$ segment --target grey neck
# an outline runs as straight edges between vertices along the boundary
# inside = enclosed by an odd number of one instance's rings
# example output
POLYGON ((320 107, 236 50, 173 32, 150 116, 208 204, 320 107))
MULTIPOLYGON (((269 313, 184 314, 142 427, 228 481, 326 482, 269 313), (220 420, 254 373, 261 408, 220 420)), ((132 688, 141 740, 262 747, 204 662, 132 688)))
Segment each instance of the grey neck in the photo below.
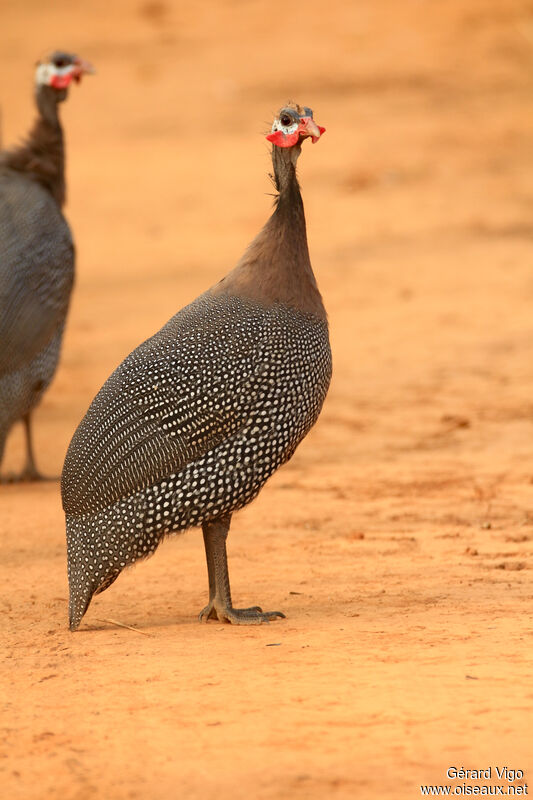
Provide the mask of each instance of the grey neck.
POLYGON ((41 119, 51 128, 61 132, 61 125, 59 120, 58 105, 64 98, 64 96, 58 95, 58 91, 46 85, 37 85, 35 91, 35 98, 37 106, 41 119))
POLYGON ((269 222, 271 226, 277 229, 279 237, 288 248, 286 255, 291 256, 291 261, 294 265, 294 258, 305 269, 311 269, 307 240, 305 216, 303 203, 296 173, 296 164, 302 147, 298 144, 289 148, 281 148, 273 145, 272 156, 275 184, 279 194, 276 201, 276 208, 269 222))

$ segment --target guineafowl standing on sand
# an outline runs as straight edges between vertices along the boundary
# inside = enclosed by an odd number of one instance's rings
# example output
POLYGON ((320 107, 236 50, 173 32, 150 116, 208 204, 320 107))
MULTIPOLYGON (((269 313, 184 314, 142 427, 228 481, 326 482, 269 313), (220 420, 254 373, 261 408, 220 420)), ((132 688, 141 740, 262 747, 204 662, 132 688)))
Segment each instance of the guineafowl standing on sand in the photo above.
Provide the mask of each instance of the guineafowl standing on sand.
POLYGON ((69 85, 93 69, 89 64, 72 54, 57 51, 37 65, 35 76, 35 95, 38 117, 25 142, 19 147, 0 153, 0 466, 8 432, 15 422, 23 420, 26 434, 26 463, 17 480, 35 480, 41 478, 35 463, 30 424, 32 411, 38 405, 56 370, 74 276, 74 248, 70 230, 61 210, 65 202, 64 141, 57 105, 66 98, 69 85))
POLYGON ((319 415, 330 382, 331 358, 326 315, 309 260, 303 204, 296 176, 296 163, 305 137, 317 142, 324 130, 315 123, 310 109, 290 103, 277 114, 270 135, 277 196, 274 212, 233 271, 172 318, 158 333, 135 349, 114 372, 97 395, 71 441, 61 479, 67 531, 70 629, 77 629, 93 595, 109 587, 124 568, 153 553, 165 535, 202 525, 209 582, 209 602, 199 616, 239 624, 259 624, 284 615, 279 612, 264 612, 257 606, 238 610, 232 606, 225 545, 232 514, 253 500, 272 473, 290 458, 319 415))

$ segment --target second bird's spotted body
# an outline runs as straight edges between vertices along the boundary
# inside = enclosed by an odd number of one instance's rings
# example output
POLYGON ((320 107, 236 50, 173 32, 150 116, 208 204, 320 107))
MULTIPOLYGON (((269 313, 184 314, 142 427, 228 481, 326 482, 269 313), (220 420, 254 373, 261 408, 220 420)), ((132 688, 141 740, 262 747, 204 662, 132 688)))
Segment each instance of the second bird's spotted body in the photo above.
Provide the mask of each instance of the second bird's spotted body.
POLYGON ((65 196, 64 139, 57 106, 66 98, 69 82, 79 79, 90 66, 74 55, 57 51, 37 67, 35 78, 35 95, 38 117, 26 140, 20 146, 0 153, 0 466, 8 431, 20 419, 26 428, 26 464, 16 480, 33 480, 41 478, 34 459, 30 422, 31 415, 53 378, 59 359, 61 344, 74 278, 74 246, 70 230, 62 212, 65 196), (56 83, 61 72, 60 86, 56 83))
POLYGON ((329 384, 331 361, 326 322, 281 305, 265 308, 237 297, 213 296, 207 293, 172 318, 162 330, 135 350, 112 375, 93 402, 68 451, 62 482, 70 566, 69 579, 75 589, 73 614, 76 621, 81 619, 92 594, 108 587, 124 567, 152 553, 165 534, 191 527, 235 510, 250 502, 273 472, 288 459, 318 417, 329 384))
POLYGON ((74 249, 69 228, 53 198, 41 187, 25 176, 2 167, 0 159, 0 463, 4 443, 11 425, 33 410, 51 381, 56 369, 74 274, 74 249))

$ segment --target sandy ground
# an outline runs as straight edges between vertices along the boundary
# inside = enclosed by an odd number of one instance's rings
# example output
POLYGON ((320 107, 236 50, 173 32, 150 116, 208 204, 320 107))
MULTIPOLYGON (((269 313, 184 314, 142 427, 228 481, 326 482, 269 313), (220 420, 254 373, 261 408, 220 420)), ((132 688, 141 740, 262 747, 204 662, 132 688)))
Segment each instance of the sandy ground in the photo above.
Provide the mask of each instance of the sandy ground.
MULTIPOLYGON (((196 622, 208 592, 202 538, 197 530, 163 544, 154 558, 124 574, 109 591, 95 599, 78 634, 67 632, 64 524, 57 484, 0 487, 2 674, 0 782, 4 798, 167 800, 171 798, 417 798, 422 783, 445 784, 447 767, 523 769, 522 786, 532 778, 532 663, 533 471, 532 458, 533 215, 532 12, 528 2, 424 1, 242 2, 38 2, 2 0, 0 93, 4 144, 16 141, 31 124, 31 65, 48 47, 72 48, 95 63, 99 74, 73 90, 62 112, 68 141, 69 216, 78 246, 78 277, 60 370, 35 419, 40 467, 57 476, 72 432, 102 382, 124 355, 231 267, 270 212, 268 148, 262 137, 275 110, 289 98, 311 106, 327 133, 317 146, 305 145, 300 167, 313 263, 330 315, 335 377, 321 419, 292 461, 273 478, 255 503, 235 517, 228 544, 235 604, 285 610, 288 619, 253 629, 196 622)), ((22 461, 21 431, 11 436, 4 469, 16 469, 22 461)))

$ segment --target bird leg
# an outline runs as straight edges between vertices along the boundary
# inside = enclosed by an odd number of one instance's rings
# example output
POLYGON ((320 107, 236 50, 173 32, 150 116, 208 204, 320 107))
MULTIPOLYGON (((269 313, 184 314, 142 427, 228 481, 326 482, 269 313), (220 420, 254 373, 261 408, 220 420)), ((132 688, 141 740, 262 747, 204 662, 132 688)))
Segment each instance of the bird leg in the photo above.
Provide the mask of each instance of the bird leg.
POLYGON ((236 609, 232 606, 229 576, 227 563, 226 540, 228 533, 231 519, 231 515, 227 515, 202 524, 208 572, 209 588, 209 604, 200 612, 199 619, 205 622, 209 619, 215 619, 241 625, 262 624, 278 617, 285 618, 284 614, 280 612, 263 612, 261 608, 257 606, 243 609, 236 609))
POLYGON ((36 465, 33 448, 31 426, 31 412, 28 412, 23 418, 26 441, 26 462, 22 471, 16 480, 22 482, 52 480, 57 480, 54 478, 48 478, 40 473, 36 465))
MULTIPOLYGON (((48 478, 40 473, 36 466, 32 443, 30 416, 30 411, 22 418, 25 427, 26 449, 26 459, 25 466, 20 474, 10 473, 0 476, 0 484, 10 484, 22 482, 53 480, 58 480, 55 478, 48 478)), ((0 464, 5 441, 5 434, 0 443, 0 464)))

